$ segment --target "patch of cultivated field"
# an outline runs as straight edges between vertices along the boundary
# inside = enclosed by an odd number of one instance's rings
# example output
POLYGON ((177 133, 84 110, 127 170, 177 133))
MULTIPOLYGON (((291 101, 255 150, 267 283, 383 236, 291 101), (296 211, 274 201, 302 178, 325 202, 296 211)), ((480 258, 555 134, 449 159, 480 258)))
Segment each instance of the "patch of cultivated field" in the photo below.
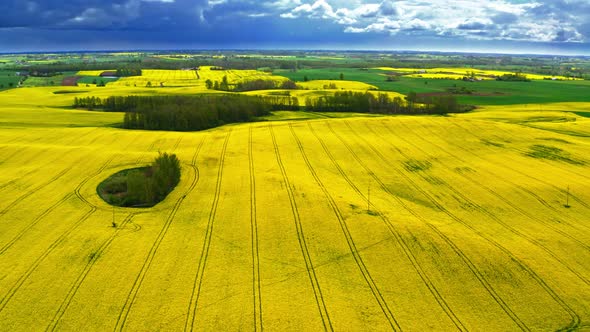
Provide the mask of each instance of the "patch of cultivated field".
POLYGON ((361 82, 354 81, 340 80, 312 80, 314 81, 300 82, 297 85, 304 89, 311 89, 320 90, 324 89, 351 90, 368 90, 372 89, 376 90, 377 87, 361 82))
MULTIPOLYGON (((548 331, 588 328, 590 317, 590 142, 587 137, 527 126, 513 119, 485 117, 485 111, 458 117, 425 117, 325 118, 297 121, 266 122, 227 126, 199 133, 128 131, 107 127, 122 115, 35 106, 55 102, 58 107, 74 96, 53 95, 50 89, 38 89, 37 101, 21 97, 22 90, 0 93, 0 323, 0 330, 118 331, 173 330, 396 330, 419 331, 441 330, 548 331), (142 210, 114 208, 99 200, 95 186, 116 171, 148 164, 159 151, 178 154, 184 171, 178 188, 156 207, 142 210)), ((576 116, 575 123, 586 124, 587 118, 576 116)))
MULTIPOLYGON (((477 76, 481 76, 485 78, 485 76, 501 76, 507 74, 512 74, 515 72, 492 70, 485 70, 481 69, 460 67, 450 68, 431 68, 427 69, 411 68, 378 67, 379 70, 406 73, 413 73, 417 75, 423 75, 420 77, 431 78, 445 78, 445 76, 455 79, 459 79, 464 76, 472 73, 477 76), (447 75, 449 74, 455 74, 455 77, 447 75), (457 76, 461 75, 461 77, 457 76)), ((541 80, 554 78, 560 80, 580 80, 578 79, 562 76, 542 75, 529 73, 523 73, 528 78, 532 80, 541 80)))
MULTIPOLYGON (((204 90, 206 81, 208 80, 221 82, 224 76, 227 76, 229 84, 236 84, 240 82, 260 79, 282 81, 288 80, 280 76, 273 76, 265 72, 254 70, 213 70, 208 66, 204 66, 199 68, 198 75, 196 70, 156 70, 144 69, 141 76, 122 77, 115 82, 107 83, 108 86, 119 87, 145 87, 149 85, 152 87, 158 87, 162 86, 169 87, 198 87, 204 90)), ((99 76, 103 71, 80 71, 77 75, 86 76, 99 76)))

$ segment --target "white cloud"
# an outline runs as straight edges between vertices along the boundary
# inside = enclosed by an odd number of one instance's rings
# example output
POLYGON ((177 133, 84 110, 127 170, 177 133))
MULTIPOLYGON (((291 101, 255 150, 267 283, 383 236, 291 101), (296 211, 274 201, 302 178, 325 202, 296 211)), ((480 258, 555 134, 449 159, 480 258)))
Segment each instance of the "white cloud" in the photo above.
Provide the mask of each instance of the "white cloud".
MULTIPOLYGON (((429 34, 433 35, 456 36, 477 39, 498 39, 540 41, 559 41, 580 42, 590 39, 582 35, 577 29, 586 22, 574 19, 577 13, 571 12, 569 16, 559 11, 560 7, 547 0, 533 0, 513 2, 506 0, 458 0, 454 1, 440 0, 421 1, 413 0, 384 0, 378 3, 366 0, 314 0, 303 3, 284 11, 280 16, 284 18, 300 18, 321 19, 344 25, 344 32, 351 33, 429 34)), ((581 0, 572 0, 565 2, 572 11, 578 6, 590 7, 587 3, 581 0)))

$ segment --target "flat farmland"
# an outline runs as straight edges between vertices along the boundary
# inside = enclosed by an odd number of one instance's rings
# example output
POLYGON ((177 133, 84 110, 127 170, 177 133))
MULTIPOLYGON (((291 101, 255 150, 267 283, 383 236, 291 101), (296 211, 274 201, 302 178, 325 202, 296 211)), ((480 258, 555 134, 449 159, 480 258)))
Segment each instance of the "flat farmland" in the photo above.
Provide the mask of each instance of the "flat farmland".
MULTIPOLYGON (((127 131, 109 127, 118 115, 99 113, 86 117, 75 111, 27 106, 4 92, 0 121, 0 330, 120 331, 171 330, 454 330, 537 331, 590 329, 590 172, 590 142, 587 137, 524 125, 513 119, 498 119, 497 109, 453 117, 422 117, 332 118, 230 125, 198 133, 127 131), (96 185, 119 170, 146 165, 160 152, 175 152, 182 162, 181 184, 163 202, 150 209, 112 208, 97 197, 96 185), (41 115, 56 119, 45 125, 35 124, 41 115), (70 117, 74 126, 61 118, 70 117)), ((576 123, 587 127, 588 119, 571 114, 577 120, 561 124, 561 129, 576 123)))
MULTIPOLYGON (((272 76, 271 74, 255 70, 214 70, 207 66, 203 66, 198 71, 198 75, 196 70, 156 70, 144 69, 141 76, 123 77, 114 82, 110 82, 106 81, 108 86, 119 87, 145 87, 149 85, 152 87, 198 87, 205 91, 206 87, 205 82, 208 80, 221 82, 224 76, 226 76, 230 84, 236 84, 240 82, 260 79, 280 81, 284 81, 288 79, 281 76, 272 76)), ((97 76, 104 71, 80 71, 77 75, 84 76, 97 76)))

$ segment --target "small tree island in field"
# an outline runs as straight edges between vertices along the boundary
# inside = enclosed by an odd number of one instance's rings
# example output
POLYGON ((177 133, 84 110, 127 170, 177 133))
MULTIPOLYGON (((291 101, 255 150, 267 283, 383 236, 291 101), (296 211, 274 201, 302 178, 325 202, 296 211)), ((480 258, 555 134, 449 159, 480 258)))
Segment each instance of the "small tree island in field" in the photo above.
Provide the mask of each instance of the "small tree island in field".
POLYGON ((124 170, 114 174, 98 185, 97 190, 100 197, 106 202, 112 205, 122 207, 151 207, 164 200, 171 191, 176 187, 180 180, 180 171, 181 169, 179 160, 175 154, 161 153, 150 166, 124 170))

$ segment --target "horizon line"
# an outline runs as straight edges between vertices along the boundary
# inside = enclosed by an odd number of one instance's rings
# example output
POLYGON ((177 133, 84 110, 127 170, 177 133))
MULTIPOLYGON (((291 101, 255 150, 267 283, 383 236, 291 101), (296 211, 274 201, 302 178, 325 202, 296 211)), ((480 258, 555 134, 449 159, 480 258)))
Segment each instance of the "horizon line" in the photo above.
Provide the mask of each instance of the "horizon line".
POLYGON ((46 54, 90 53, 112 53, 135 52, 212 52, 245 51, 249 52, 253 51, 260 52, 318 52, 322 53, 335 52, 364 53, 424 53, 431 54, 435 53, 442 54, 460 54, 471 55, 473 54, 482 55, 539 56, 581 57, 590 57, 590 54, 577 54, 573 53, 569 54, 561 53, 521 52, 514 52, 510 51, 500 52, 490 52, 481 50, 467 51, 458 51, 406 49, 393 50, 389 49, 352 49, 336 48, 332 49, 312 48, 282 48, 278 49, 264 48, 228 48, 223 47, 219 48, 163 48, 111 49, 89 50, 52 50, 30 51, 0 51, 0 55, 46 54))

